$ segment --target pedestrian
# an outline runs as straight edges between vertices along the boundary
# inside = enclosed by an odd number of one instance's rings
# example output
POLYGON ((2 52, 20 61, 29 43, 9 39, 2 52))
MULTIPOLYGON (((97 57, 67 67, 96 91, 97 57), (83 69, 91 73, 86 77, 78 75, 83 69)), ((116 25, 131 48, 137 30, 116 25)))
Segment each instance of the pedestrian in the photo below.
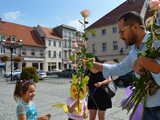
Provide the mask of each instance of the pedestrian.
POLYGON ((78 98, 77 95, 78 91, 75 86, 75 84, 72 84, 71 87, 71 96, 67 98, 67 105, 68 111, 67 116, 68 114, 68 120, 83 120, 87 118, 88 117, 87 108, 87 104, 85 94, 86 96, 86 91, 84 88, 83 93, 81 90, 80 95, 78 98))
MULTIPOLYGON (((95 120, 97 115, 99 119, 100 120, 105 120, 105 111, 108 109, 112 107, 112 103, 111 98, 107 93, 104 88, 104 84, 105 85, 112 80, 110 78, 110 81, 107 80, 107 83, 106 81, 106 80, 103 76, 102 72, 99 72, 95 70, 87 73, 89 76, 88 87, 89 89, 88 94, 89 92, 88 97, 88 104, 87 102, 89 113, 89 120, 95 120)), ((95 61, 100 62, 97 57, 96 57, 95 61)))
MULTIPOLYGON (((138 58, 138 53, 144 52, 146 47, 145 44, 144 44, 150 36, 150 33, 145 31, 142 18, 141 18, 139 14, 131 11, 131 12, 126 13, 119 18, 118 23, 120 37, 127 45, 132 46, 132 48, 127 57, 123 59, 120 63, 112 65, 97 63, 99 62, 94 62, 94 68, 92 69, 95 69, 101 72, 103 72, 103 76, 106 78, 111 75, 112 76, 120 76, 124 75, 129 72, 133 70, 134 63, 136 64, 135 62, 138 58)), ((158 89, 155 94, 151 96, 147 96, 146 104, 144 107, 144 109, 143 120, 160 120, 160 104, 159 100, 160 96, 160 89, 158 89)), ((156 73, 152 73, 154 79, 157 84, 160 85, 160 74, 156 73)), ((157 44, 155 45, 159 45, 160 43, 160 42, 156 42, 157 44)), ((160 60, 156 59, 157 62, 160 62, 158 61, 160 60)), ((147 63, 144 63, 149 65, 148 61, 147 63)), ((139 61, 141 61, 140 58, 139 61)))
POLYGON ((51 116, 50 114, 43 115, 39 117, 38 116, 37 110, 35 105, 33 101, 32 101, 36 93, 36 87, 35 83, 31 80, 18 80, 16 83, 14 94, 14 98, 16 102, 18 102, 16 110, 17 118, 19 120, 49 120, 51 116))

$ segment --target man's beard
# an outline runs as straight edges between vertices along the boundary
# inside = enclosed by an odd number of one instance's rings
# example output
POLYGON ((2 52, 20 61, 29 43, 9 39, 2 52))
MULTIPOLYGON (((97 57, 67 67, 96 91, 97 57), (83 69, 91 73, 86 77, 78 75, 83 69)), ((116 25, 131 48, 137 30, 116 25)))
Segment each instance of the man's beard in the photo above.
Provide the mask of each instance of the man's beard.
POLYGON ((127 44, 129 46, 131 46, 135 44, 136 42, 136 36, 132 36, 129 40, 127 44))
POLYGON ((135 41, 131 40, 133 41, 129 41, 127 45, 130 46, 134 45, 135 43, 135 41))

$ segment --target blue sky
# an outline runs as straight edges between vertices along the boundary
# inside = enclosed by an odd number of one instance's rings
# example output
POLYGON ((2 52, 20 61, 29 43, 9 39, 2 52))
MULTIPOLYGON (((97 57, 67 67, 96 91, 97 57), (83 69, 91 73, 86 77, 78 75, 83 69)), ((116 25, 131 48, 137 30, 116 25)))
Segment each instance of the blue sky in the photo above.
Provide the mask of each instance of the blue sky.
POLYGON ((44 26, 49 27, 51 28, 59 25, 62 24, 70 25, 77 28, 81 28, 77 20, 81 20, 80 11, 86 8, 90 10, 91 14, 88 20, 91 24, 109 12, 113 9, 118 6, 126 0, 1 0, 0 5, 1 3, 0 16, 1 18, 6 21, 12 22, 29 26, 37 26, 38 24, 44 26))

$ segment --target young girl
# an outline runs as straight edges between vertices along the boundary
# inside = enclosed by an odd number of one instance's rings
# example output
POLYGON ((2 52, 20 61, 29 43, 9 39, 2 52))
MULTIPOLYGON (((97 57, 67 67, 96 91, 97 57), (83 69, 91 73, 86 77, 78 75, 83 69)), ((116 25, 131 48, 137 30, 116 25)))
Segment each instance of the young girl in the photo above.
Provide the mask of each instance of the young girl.
POLYGON ((31 80, 20 80, 16 82, 16 85, 14 93, 14 98, 16 102, 19 102, 16 109, 17 119, 20 120, 49 120, 51 115, 49 114, 38 117, 37 110, 33 101, 32 100, 34 97, 36 93, 35 88, 36 90, 36 86, 35 83, 31 80))

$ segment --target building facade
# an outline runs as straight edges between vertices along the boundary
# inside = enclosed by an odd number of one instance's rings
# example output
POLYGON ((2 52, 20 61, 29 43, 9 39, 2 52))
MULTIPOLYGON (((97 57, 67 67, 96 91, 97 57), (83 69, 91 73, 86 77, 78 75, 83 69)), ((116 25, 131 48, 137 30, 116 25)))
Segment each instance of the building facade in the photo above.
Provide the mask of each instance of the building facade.
POLYGON ((39 24, 36 28, 37 31, 39 36, 40 36, 42 40, 43 39, 45 47, 45 49, 44 54, 45 52, 44 68, 45 71, 49 71, 49 72, 57 70, 62 70, 62 38, 61 38, 55 34, 54 29, 52 29, 40 26, 39 24))
POLYGON ((111 60, 115 60, 115 59, 119 61, 120 60, 126 56, 130 50, 130 47, 126 45, 125 44, 120 38, 119 35, 119 31, 117 26, 118 18, 123 14, 129 11, 135 11, 139 13, 145 20, 147 16, 148 4, 148 0, 128 0, 126 1, 101 18, 94 23, 89 26, 86 30, 89 31, 93 31, 91 32, 87 32, 88 37, 89 39, 87 42, 88 47, 88 52, 92 53, 99 57, 101 59, 106 61, 111 60))
MULTIPOLYGON (((32 66, 37 68, 37 70, 43 70, 47 72, 51 72, 57 70, 62 70, 70 68, 72 63, 69 59, 69 56, 72 55, 72 51, 73 51, 72 47, 72 43, 76 41, 81 39, 80 33, 74 28, 66 25, 61 25, 53 29, 45 27, 39 25, 35 27, 31 27, 13 23, 7 22, 1 20, 0 23, 0 41, 6 40, 11 42, 13 41, 22 40, 23 42, 23 46, 19 48, 15 48, 13 51, 13 58, 17 56, 21 58, 21 62, 14 62, 13 59, 12 60, 13 61, 12 70, 17 69, 22 69, 23 67, 27 67, 32 66)), ((6 56, 10 59, 6 63, 0 62, 0 73, 6 71, 11 71, 11 52, 10 49, 5 48, 1 43, 0 46, 0 57, 6 56)))
POLYGON ((69 56, 73 55, 72 54, 73 49, 72 48, 72 43, 76 41, 78 37, 77 36, 77 30, 73 27, 65 25, 61 25, 54 28, 54 29, 58 36, 60 36, 62 39, 62 65, 63 69, 67 69, 71 68, 71 66, 72 62, 69 60, 69 56))
POLYGON ((11 67, 11 49, 7 49, 4 45, 0 44, 0 57, 7 56, 8 56, 9 59, 10 60, 5 63, 5 71, 11 71, 11 68, 12 68, 12 70, 17 69, 21 69, 24 67, 26 67, 33 66, 37 68, 37 70, 43 70, 44 64, 44 57, 45 59, 44 52, 45 46, 40 41, 33 27, 26 26, 13 23, 7 22, 1 20, 0 23, 0 38, 1 44, 3 40, 5 40, 9 42, 15 42, 21 40, 23 41, 23 46, 18 48, 13 49, 12 67, 11 67), (22 60, 18 62, 14 62, 14 58, 17 57, 18 57, 22 60))

